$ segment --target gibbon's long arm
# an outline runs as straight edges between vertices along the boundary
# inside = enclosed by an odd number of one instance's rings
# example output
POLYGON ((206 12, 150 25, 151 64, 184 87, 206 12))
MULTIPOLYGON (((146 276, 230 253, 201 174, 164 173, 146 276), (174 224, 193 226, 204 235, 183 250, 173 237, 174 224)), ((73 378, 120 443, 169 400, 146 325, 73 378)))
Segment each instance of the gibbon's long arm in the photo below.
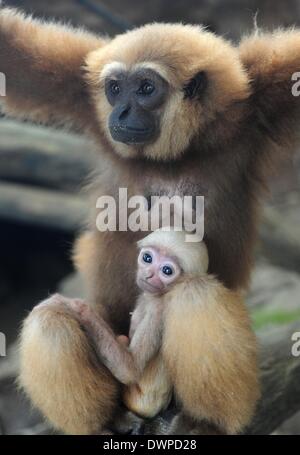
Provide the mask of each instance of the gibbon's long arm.
POLYGON ((271 33, 262 33, 258 32, 247 38, 243 39, 239 47, 240 57, 249 75, 252 88, 252 94, 250 98, 250 106, 260 131, 267 135, 272 141, 286 150, 286 146, 291 146, 296 138, 300 116, 300 96, 295 96, 295 91, 300 93, 300 87, 295 86, 297 79, 295 73, 300 72, 300 30, 278 30, 271 33))
POLYGON ((90 101, 83 69, 85 58, 89 52, 104 45, 106 41, 100 39, 93 35, 82 30, 76 31, 70 27, 54 23, 44 23, 23 14, 14 9, 0 7, 0 70, 6 77, 6 96, 0 96, 0 102, 5 112, 12 115, 31 119, 45 123, 69 123, 78 128, 96 128, 95 120, 96 116, 90 101))
POLYGON ((98 356, 103 363, 120 382, 128 385, 137 382, 138 375, 134 360, 127 347, 118 341, 114 333, 107 323, 100 317, 96 313, 87 321, 83 322, 83 326, 87 329, 88 334, 93 342, 95 350, 98 356))
POLYGON ((148 363, 158 352, 161 347, 162 341, 163 323, 162 306, 153 304, 152 306, 149 306, 145 315, 138 325, 130 341, 129 348, 133 356, 136 365, 139 371, 142 372, 148 363))

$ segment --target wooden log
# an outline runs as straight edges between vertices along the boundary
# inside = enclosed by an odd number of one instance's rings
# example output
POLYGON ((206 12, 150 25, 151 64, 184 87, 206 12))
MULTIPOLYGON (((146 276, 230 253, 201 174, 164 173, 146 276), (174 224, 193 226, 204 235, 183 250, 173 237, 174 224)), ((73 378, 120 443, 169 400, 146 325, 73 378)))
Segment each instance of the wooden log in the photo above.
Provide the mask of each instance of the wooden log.
POLYGON ((28 186, 9 183, 0 182, 0 219, 12 222, 22 223, 45 228, 62 230, 71 234, 87 221, 87 205, 83 199, 79 196, 75 196, 65 193, 55 191, 43 190, 28 186))
POLYGON ((53 129, 10 120, 2 119, 0 123, 0 179, 14 182, 25 183, 72 192, 78 190, 93 166, 94 156, 92 152, 93 146, 90 141, 82 137, 53 129))

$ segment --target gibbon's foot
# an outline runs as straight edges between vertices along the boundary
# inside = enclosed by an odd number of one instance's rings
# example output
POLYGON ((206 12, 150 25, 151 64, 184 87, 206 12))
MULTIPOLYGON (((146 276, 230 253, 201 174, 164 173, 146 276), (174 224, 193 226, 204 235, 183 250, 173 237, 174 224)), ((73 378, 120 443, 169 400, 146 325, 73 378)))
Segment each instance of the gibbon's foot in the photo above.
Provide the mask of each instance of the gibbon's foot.
POLYGON ((73 311, 73 307, 75 307, 80 304, 84 302, 82 299, 73 298, 69 298, 62 295, 58 293, 56 293, 51 296, 35 306, 32 311, 34 312, 35 311, 45 307, 52 307, 58 309, 61 307, 61 309, 63 309, 71 314, 77 315, 75 314, 77 313, 73 311))
POLYGON ((97 358, 86 334, 74 316, 74 312, 69 304, 74 300, 56 294, 35 307, 25 320, 22 329, 20 339, 20 373, 19 382, 21 386, 33 402, 56 428, 68 434, 100 434, 108 429, 118 408, 120 395, 120 385, 104 365, 97 358))
POLYGON ((97 355, 100 362, 104 364, 117 380, 124 384, 131 384, 136 382, 138 377, 138 372, 133 358, 128 348, 129 342, 129 338, 124 335, 117 336, 107 322, 87 303, 83 300, 79 299, 69 299, 55 294, 52 299, 52 302, 58 300, 61 305, 66 305, 69 312, 80 325, 87 336, 97 355))
MULTIPOLYGON (((64 304, 67 304, 80 324, 87 328, 93 323, 97 321, 101 324, 106 324, 104 320, 95 312, 87 302, 81 299, 69 299, 58 295, 58 297, 62 297, 64 301, 64 304)), ((124 335, 120 335, 115 338, 120 344, 126 347, 129 345, 129 338, 124 335)))
MULTIPOLYGON (((88 328, 92 323, 97 322, 102 324, 106 326, 106 322, 95 312, 87 302, 82 299, 76 298, 72 298, 66 297, 58 293, 56 293, 47 299, 43 301, 34 307, 33 310, 34 311, 47 307, 59 310, 60 309, 72 316, 85 328, 88 328)), ((128 345, 127 341, 125 336, 120 336, 120 340, 118 339, 123 345, 128 345)))
POLYGON ((96 319, 100 319, 100 318, 91 307, 87 302, 81 299, 68 299, 67 305, 69 305, 70 309, 73 311, 74 315, 79 322, 83 325, 85 326, 85 325, 90 323, 96 319))

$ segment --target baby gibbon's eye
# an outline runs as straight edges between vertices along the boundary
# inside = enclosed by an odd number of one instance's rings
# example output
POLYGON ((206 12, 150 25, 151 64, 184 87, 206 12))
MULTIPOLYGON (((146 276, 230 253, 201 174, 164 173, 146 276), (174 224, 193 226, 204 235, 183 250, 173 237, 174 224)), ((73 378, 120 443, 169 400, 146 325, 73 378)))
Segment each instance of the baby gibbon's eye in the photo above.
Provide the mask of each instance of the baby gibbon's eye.
POLYGON ((120 92, 120 86, 118 82, 114 80, 112 82, 111 80, 109 85, 110 93, 114 96, 118 95, 120 92))
POLYGON ((144 253, 143 256, 143 261, 146 263, 152 263, 152 258, 151 254, 147 253, 144 253))
POLYGON ((204 71, 200 71, 186 84, 185 84, 183 88, 184 94, 184 98, 189 98, 191 99, 197 96, 199 96, 203 93, 207 86, 208 81, 207 80, 207 76, 205 72, 204 71))
POLYGON ((175 270, 171 269, 173 268, 167 265, 166 265, 164 266, 163 266, 161 270, 162 270, 162 272, 164 275, 169 276, 173 275, 174 271, 175 270))

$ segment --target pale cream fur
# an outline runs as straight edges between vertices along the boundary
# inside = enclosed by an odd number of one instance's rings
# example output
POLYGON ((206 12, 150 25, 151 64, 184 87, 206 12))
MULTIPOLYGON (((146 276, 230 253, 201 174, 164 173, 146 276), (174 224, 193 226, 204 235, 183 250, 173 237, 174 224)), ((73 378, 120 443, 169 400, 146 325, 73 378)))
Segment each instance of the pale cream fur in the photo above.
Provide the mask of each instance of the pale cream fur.
POLYGON ((166 254, 176 257, 185 274, 194 274, 198 276, 205 274, 208 269, 208 265, 209 261, 207 248, 204 242, 190 242, 186 241, 186 232, 182 231, 176 231, 172 230, 168 231, 163 231, 162 229, 158 229, 147 236, 138 242, 138 248, 155 247, 166 250, 166 254))
MULTIPOLYGON (((185 242, 185 233, 178 231, 168 231, 156 230, 137 243, 139 248, 155 247, 174 258, 181 264, 182 274, 161 297, 163 312, 161 316, 163 321, 162 345, 158 355, 148 363, 137 385, 126 388, 124 394, 124 401, 130 410, 144 417, 152 417, 161 410, 167 407, 172 389, 186 414, 197 422, 206 421, 225 433, 234 434, 241 432, 251 420, 260 394, 259 390, 256 340, 242 295, 226 288, 213 276, 207 274, 208 262, 207 248, 203 242, 195 243, 185 242)), ((144 305, 144 311, 147 311, 147 305, 155 305, 150 296, 146 299, 141 296, 140 304, 144 305)))

